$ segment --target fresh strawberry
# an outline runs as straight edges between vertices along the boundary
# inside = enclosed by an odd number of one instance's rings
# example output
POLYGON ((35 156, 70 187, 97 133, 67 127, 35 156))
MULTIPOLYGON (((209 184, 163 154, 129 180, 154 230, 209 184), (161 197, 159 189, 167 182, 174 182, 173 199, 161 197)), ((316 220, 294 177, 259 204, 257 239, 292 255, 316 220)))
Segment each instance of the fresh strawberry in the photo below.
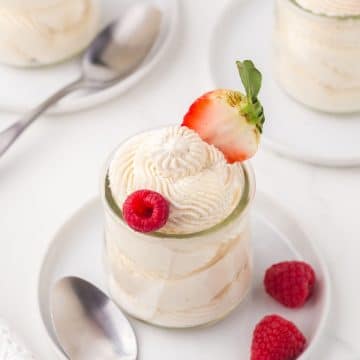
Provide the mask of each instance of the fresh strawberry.
POLYGON ((225 157, 229 163, 245 161, 253 156, 257 150, 264 121, 263 109, 257 97, 260 90, 262 77, 260 72, 255 68, 253 63, 249 59, 243 62, 237 61, 237 65, 241 79, 246 91, 246 96, 238 91, 223 89, 214 90, 205 94, 196 100, 191 106, 184 118, 182 125, 190 128, 197 132, 204 141, 214 145, 224 153, 225 157))

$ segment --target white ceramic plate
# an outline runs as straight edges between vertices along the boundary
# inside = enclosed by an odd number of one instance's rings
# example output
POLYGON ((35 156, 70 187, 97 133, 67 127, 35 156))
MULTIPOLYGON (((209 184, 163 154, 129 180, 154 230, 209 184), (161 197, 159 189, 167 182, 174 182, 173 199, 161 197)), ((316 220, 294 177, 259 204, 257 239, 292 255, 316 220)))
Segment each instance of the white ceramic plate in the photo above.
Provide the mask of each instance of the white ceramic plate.
POLYGON ((235 59, 252 59, 262 72, 264 80, 260 96, 265 109, 266 121, 263 137, 263 143, 271 149, 281 154, 304 161, 316 164, 330 166, 354 166, 360 164, 360 143, 357 138, 360 131, 360 115, 332 115, 313 111, 298 103, 285 94, 275 81, 272 70, 272 37, 274 0, 237 0, 230 3, 220 18, 212 37, 209 56, 211 73, 217 87, 243 88, 240 81, 235 65, 235 59))
MULTIPOLYGON (((166 360, 173 359, 176 352, 176 359, 201 360, 223 359, 230 360, 248 360, 252 331, 256 323, 266 314, 278 313, 295 322, 304 333, 309 341, 307 350, 300 359, 305 360, 312 351, 322 331, 329 309, 329 280, 328 271, 319 252, 314 248, 313 243, 305 234, 296 222, 281 208, 266 196, 257 194, 253 215, 253 236, 255 267, 255 276, 252 290, 246 300, 228 317, 214 326, 200 329, 180 330, 170 330, 157 328, 131 319, 139 340, 140 354, 139 359, 150 360, 166 360), (314 265, 318 278, 318 284, 315 295, 302 310, 288 310, 266 295, 261 284, 265 269, 275 262, 290 259, 303 259, 314 265)), ((39 302, 41 315, 46 329, 60 357, 65 359, 57 347, 51 324, 49 309, 49 293, 55 281, 62 276, 73 275, 82 277, 104 289, 104 275, 102 263, 102 248, 103 244, 102 213, 100 200, 96 199, 88 203, 71 217, 59 230, 51 243, 39 277, 39 302)))
MULTIPOLYGON (((23 112, 28 110, 42 101, 62 86, 76 79, 80 74, 80 56, 65 62, 51 66, 35 69, 26 69, 14 68, 0 64, 0 109, 19 112, 23 112)), ((178 21, 178 0, 138 0, 141 1, 152 3, 159 7, 163 13, 163 21, 160 35, 157 42, 144 62, 135 72, 125 79, 112 87, 98 92, 86 92, 75 94, 65 99, 51 109, 49 113, 60 113, 76 111, 88 108, 116 97, 139 81, 159 60, 168 47, 174 37, 178 21)), ((102 0, 103 26, 119 16, 122 12, 122 9, 130 4, 133 0, 102 0)))

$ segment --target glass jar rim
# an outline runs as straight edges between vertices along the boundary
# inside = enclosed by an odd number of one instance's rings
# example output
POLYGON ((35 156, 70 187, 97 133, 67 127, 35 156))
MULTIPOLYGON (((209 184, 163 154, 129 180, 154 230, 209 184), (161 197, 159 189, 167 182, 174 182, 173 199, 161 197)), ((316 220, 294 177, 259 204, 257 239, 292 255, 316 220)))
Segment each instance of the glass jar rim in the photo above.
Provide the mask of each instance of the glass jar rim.
MULTIPOLYGON (((201 237, 217 231, 232 223, 242 215, 248 212, 249 207, 255 195, 256 185, 254 171, 249 161, 248 161, 241 164, 244 177, 244 188, 238 204, 229 216, 219 223, 207 229, 198 232, 185 234, 170 234, 158 232, 146 233, 141 234, 150 237, 148 238, 165 239, 191 239, 201 237)), ((102 202, 114 220, 122 226, 129 228, 123 220, 121 210, 114 200, 109 184, 108 171, 110 163, 112 160, 115 153, 122 145, 124 143, 132 137, 132 135, 119 144, 114 151, 113 150, 105 164, 100 183, 101 189, 101 198, 102 202)))
POLYGON ((360 22, 360 14, 348 15, 329 15, 322 13, 317 13, 300 5, 296 0, 279 0, 288 3, 292 6, 298 11, 314 17, 319 19, 340 20, 359 20, 360 22))

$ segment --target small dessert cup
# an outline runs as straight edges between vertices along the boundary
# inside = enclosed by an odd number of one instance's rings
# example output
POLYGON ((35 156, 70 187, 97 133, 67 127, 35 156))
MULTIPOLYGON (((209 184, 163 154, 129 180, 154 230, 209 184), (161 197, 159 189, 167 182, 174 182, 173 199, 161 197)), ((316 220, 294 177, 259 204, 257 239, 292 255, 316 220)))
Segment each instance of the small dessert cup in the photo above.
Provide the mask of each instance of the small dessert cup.
POLYGON ((136 318, 158 326, 174 328, 194 327, 213 323, 223 318, 241 303, 251 286, 252 270, 252 254, 250 234, 249 214, 255 191, 254 173, 249 163, 243 163, 242 168, 243 172, 242 195, 238 205, 228 218, 211 228, 197 233, 182 235, 171 235, 159 232, 147 234, 133 231, 123 220, 121 210, 114 200, 109 186, 108 165, 101 179, 102 202, 105 216, 105 261, 109 291, 114 301, 125 311, 136 318))
POLYGON ((0 0, 0 62, 9 65, 20 67, 39 67, 61 62, 79 53, 89 45, 98 30, 100 22, 100 0, 78 0, 74 1, 62 0, 0 0))
MULTIPOLYGON (((324 14, 317 14, 303 8, 293 0, 276 0, 274 39, 274 69, 276 77, 280 85, 288 94, 301 103, 316 110, 332 113, 350 113, 360 111, 360 15, 349 16, 332 16, 324 14)), ((330 7, 331 2, 324 2, 324 6, 330 7)), ((333 5, 335 11, 338 5, 333 5)))

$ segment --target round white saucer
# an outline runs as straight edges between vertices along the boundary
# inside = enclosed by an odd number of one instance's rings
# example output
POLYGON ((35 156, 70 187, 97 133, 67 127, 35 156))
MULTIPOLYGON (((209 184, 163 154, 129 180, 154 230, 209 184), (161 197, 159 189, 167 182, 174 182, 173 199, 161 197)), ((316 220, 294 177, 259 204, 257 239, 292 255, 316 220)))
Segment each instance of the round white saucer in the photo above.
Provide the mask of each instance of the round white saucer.
MULTIPOLYGON (((32 108, 64 85, 76 79, 80 74, 80 56, 65 62, 51 66, 34 69, 27 69, 15 68, 0 64, 0 109, 18 112, 25 112, 32 108)), ((158 40, 150 53, 139 68, 133 73, 125 79, 117 84, 105 90, 94 92, 81 92, 68 97, 48 111, 51 113, 61 113, 81 110, 95 106, 117 96, 138 82, 143 76, 149 72, 160 59, 167 49, 175 35, 178 21, 178 0, 141 0, 155 4, 163 13, 163 21, 160 35, 158 40)), ((103 26, 120 15, 124 7, 130 4, 133 0, 102 0, 103 26)))
MULTIPOLYGON (((323 329, 329 309, 329 301, 330 287, 328 271, 319 252, 314 247, 313 242, 305 234, 293 218, 275 202, 262 194, 258 194, 255 201, 252 221, 255 268, 255 275, 252 289, 246 300, 230 315, 222 321, 210 327, 198 329, 182 330, 171 330, 154 327, 130 318, 139 340, 140 354, 139 359, 150 360, 163 360, 174 359, 174 352, 177 359, 200 360, 224 359, 231 360, 248 360, 252 333, 255 324, 266 314, 277 313, 295 322, 308 338, 308 348, 300 359, 304 360, 312 352, 323 329), (263 291, 262 280, 265 269, 275 262, 290 259, 302 259, 314 265, 318 278, 318 284, 314 296, 302 310, 289 310, 278 304, 263 291)), ((39 306, 44 325, 61 359, 65 359, 58 347, 52 328, 49 310, 49 295, 54 282, 63 276, 76 275, 94 283, 104 290, 104 274, 102 260, 103 237, 102 220, 103 215, 100 200, 96 199, 88 203, 73 215, 60 229, 52 240, 39 275, 39 306)))
POLYGON ((212 37, 209 56, 211 73, 217 87, 242 88, 235 64, 235 60, 252 59, 263 73, 263 87, 260 93, 260 98, 264 106, 266 118, 262 143, 271 149, 283 155, 319 165, 332 166, 351 166, 360 165, 360 143, 357 138, 360 131, 360 114, 352 115, 333 115, 312 111, 292 99, 279 87, 274 78, 272 68, 272 31, 274 18, 273 14, 274 0, 237 0, 231 2, 229 6, 225 9, 216 26, 212 37))

